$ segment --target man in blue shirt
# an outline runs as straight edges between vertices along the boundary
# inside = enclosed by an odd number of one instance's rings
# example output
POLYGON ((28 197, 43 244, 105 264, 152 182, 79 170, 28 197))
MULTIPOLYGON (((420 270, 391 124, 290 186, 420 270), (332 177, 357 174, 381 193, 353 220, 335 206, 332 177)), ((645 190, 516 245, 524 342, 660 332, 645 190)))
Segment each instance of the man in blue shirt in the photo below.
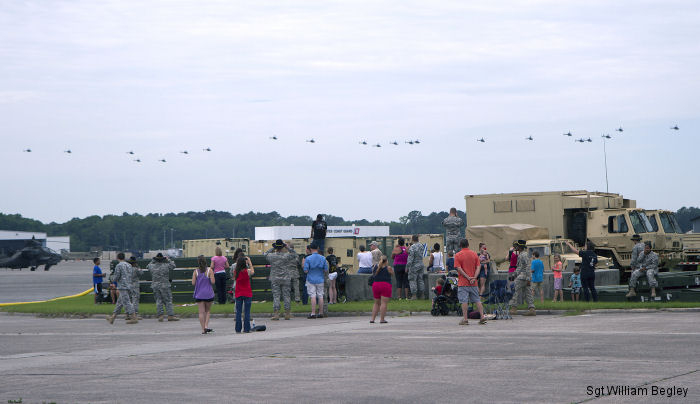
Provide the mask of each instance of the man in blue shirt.
POLYGON ((307 292, 311 301, 311 314, 307 317, 311 319, 323 317, 324 291, 324 284, 325 276, 328 272, 329 268, 327 260, 318 253, 318 245, 313 243, 308 247, 311 251, 311 255, 305 258, 303 270, 306 275, 306 284, 307 292), (316 311, 317 301, 319 306, 318 315, 316 311))
POLYGON ((536 292, 540 294, 541 303, 544 303, 544 297, 542 283, 543 285, 543 275, 544 267, 543 263, 539 258, 539 252, 534 250, 533 255, 534 258, 531 263, 532 276, 531 280, 533 292, 533 297, 536 292))
POLYGON ((102 302, 102 283, 105 276, 102 272, 100 266, 100 258, 94 258, 93 261, 94 264, 93 273, 94 302, 96 304, 102 302))

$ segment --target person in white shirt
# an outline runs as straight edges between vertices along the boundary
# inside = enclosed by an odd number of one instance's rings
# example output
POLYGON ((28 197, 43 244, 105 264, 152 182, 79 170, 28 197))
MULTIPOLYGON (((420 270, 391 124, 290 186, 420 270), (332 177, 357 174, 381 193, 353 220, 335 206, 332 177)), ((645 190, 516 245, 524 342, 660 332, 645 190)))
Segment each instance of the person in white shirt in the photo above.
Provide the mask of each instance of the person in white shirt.
POLYGON ((364 245, 360 245, 359 248, 360 252, 357 255, 359 268, 357 274, 372 274, 372 256, 371 252, 366 251, 366 247, 364 245))
POLYGON ((435 242, 433 250, 429 259, 429 266, 432 272, 443 272, 445 267, 443 258, 443 254, 440 249, 440 244, 435 242))

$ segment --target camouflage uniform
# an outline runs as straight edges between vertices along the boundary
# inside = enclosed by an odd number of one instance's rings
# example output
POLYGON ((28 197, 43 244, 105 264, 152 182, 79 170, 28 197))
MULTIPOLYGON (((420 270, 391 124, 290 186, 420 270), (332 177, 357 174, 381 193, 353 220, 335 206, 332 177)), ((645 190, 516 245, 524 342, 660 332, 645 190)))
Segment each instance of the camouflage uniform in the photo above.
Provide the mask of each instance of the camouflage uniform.
POLYGON ((172 301, 171 285, 169 279, 171 270, 175 268, 175 264, 165 258, 162 260, 156 260, 155 258, 146 266, 151 273, 152 277, 151 287, 153 290, 157 308, 157 316, 163 316, 163 304, 165 303, 167 314, 169 316, 174 316, 172 301))
POLYGON ((117 288, 119 292, 118 299, 113 314, 115 316, 121 313, 122 307, 123 307, 128 315, 132 315, 134 312, 134 308, 131 301, 130 294, 130 290, 132 286, 132 266, 126 262, 122 261, 117 264, 114 271, 112 282, 117 283, 117 288))
POLYGON ((140 282, 140 277, 143 271, 137 266, 132 266, 132 286, 130 290, 130 296, 133 307, 134 305, 134 310, 137 314, 139 312, 140 294, 140 287, 139 280, 140 282))
POLYGON ((635 244, 632 251, 631 258, 630 266, 633 271, 639 268, 640 266, 639 264, 642 259, 644 252, 644 243, 640 241, 635 244))
POLYGON ((461 218, 454 216, 449 216, 443 220, 443 225, 446 230, 446 240, 445 245, 447 253, 460 251, 459 243, 461 236, 461 227, 463 223, 461 218))
POLYGON ((417 298, 419 294, 424 292, 424 285, 423 276, 424 270, 423 257, 424 245, 416 241, 408 250, 408 255, 406 267, 406 271, 408 274, 409 285, 413 298, 417 298))
POLYGON ((635 288, 638 279, 642 274, 642 272, 646 272, 647 279, 650 287, 653 288, 658 288, 658 283, 655 276, 658 272, 658 268, 659 260, 658 255, 654 252, 650 250, 649 254, 642 253, 638 260, 638 268, 634 270, 630 278, 629 284, 630 288, 635 288), (642 271, 641 268, 646 268, 646 271, 642 271))
POLYGON ((297 254, 293 252, 288 252, 276 251, 273 247, 264 254, 270 265, 270 272, 269 279, 271 283, 273 298, 273 311, 280 311, 280 297, 284 302, 284 306, 285 310, 291 310, 291 304, 290 292, 291 284, 290 275, 288 267, 292 259, 297 254))
POLYGON ((298 266, 298 254, 294 250, 292 246, 287 246, 289 252, 285 255, 287 256, 285 265, 286 265, 294 295, 294 299, 297 303, 301 301, 300 295, 299 278, 300 276, 298 266))
POLYGON ((525 293, 525 298, 529 309, 534 309, 534 297, 532 287, 527 285, 531 280, 531 272, 530 259, 526 251, 521 251, 518 255, 517 266, 514 275, 516 276, 515 285, 515 292, 513 297, 510 302, 511 307, 517 306, 518 302, 521 297, 521 294, 525 293))

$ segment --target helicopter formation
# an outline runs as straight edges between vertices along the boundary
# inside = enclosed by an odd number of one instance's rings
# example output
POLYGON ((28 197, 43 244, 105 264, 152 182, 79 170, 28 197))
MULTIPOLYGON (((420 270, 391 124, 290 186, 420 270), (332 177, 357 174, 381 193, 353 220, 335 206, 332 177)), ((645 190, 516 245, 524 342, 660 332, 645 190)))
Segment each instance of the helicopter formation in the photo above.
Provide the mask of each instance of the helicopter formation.
MULTIPOLYGON (((358 142, 361 146, 369 146, 377 148, 383 147, 381 143, 370 144, 365 139, 358 142)), ((577 143, 592 143, 593 139, 589 137, 585 138, 584 137, 572 139, 577 143)), ((404 143, 410 145, 418 145, 422 142, 418 139, 411 139, 409 140, 405 140, 404 143)), ((574 135, 570 130, 561 135, 572 138, 574 135)), ((483 137, 475 139, 478 143, 485 143, 488 141, 483 137)), ((622 126, 621 126, 613 130, 621 134, 625 131, 622 126)), ((307 143, 314 144, 318 142, 313 138, 304 140, 307 143)), ((531 142, 536 141, 534 137, 531 135, 523 139, 531 142)), ((603 134, 600 138, 607 139, 612 139, 611 134, 603 134)), ((178 153, 185 155, 191 155, 190 151, 186 150, 182 150, 178 153)), ((132 161, 140 164, 143 160, 141 158, 135 157, 132 161)), ((681 130, 677 124, 669 128, 672 130, 677 131, 681 130)), ((137 154, 132 150, 130 150, 125 153, 131 156, 135 156, 137 154)), ((270 140, 275 141, 279 140, 278 136, 274 135, 269 137, 270 140)), ((31 147, 21 150, 26 153, 32 153, 31 147)), ((161 163, 168 163, 164 157, 156 160, 161 163)), ((398 147, 399 142, 395 140, 388 143, 398 147)), ((213 150, 209 147, 207 147, 202 149, 203 152, 210 152, 213 150)), ((66 154, 74 154, 70 148, 63 151, 66 154)))
MULTIPOLYGON (((580 138, 574 139, 575 142, 580 143, 590 143, 594 141, 589 137, 587 138, 580 138)), ((573 137, 573 133, 571 131, 567 131, 561 135, 569 137, 573 137)), ((621 134, 625 131, 622 126, 621 126, 614 130, 621 134)), ((612 139, 612 135, 607 134, 600 136, 605 139, 612 139)), ((486 139, 482 137, 475 140, 481 143, 486 143, 486 139)), ((679 125, 675 125, 669 128, 676 131, 680 130, 679 125)), ((531 135, 527 137, 526 136, 525 140, 534 141, 534 137, 531 135)))

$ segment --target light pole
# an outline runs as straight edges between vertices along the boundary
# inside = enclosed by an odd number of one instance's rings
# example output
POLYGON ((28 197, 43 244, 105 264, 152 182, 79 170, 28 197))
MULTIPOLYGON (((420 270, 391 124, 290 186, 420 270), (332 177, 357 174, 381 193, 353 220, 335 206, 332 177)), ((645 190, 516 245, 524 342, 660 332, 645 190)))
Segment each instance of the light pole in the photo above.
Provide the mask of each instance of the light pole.
POLYGON ((609 193, 608 178, 607 158, 606 147, 606 140, 611 139, 613 138, 608 134, 600 136, 603 138, 604 152, 605 175, 606 185, 606 193, 609 193))
POLYGON ((171 235, 171 248, 174 248, 173 236, 173 232, 175 230, 172 228, 170 229, 171 235))
POLYGON ((163 232, 163 250, 167 249, 166 248, 166 230, 164 227, 163 232))

